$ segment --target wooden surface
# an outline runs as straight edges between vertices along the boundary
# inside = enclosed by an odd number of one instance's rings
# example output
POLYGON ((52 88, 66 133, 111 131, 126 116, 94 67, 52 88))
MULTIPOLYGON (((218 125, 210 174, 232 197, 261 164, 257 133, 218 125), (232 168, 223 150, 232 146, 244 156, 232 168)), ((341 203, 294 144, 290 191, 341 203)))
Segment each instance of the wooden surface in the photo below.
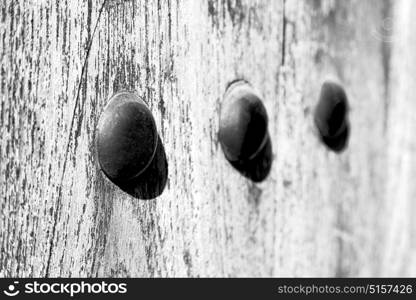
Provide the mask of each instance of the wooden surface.
POLYGON ((416 236, 414 175, 416 170, 414 129, 416 125, 414 94, 416 55, 414 1, 362 0, 200 1, 44 0, 5 0, 0 6, 0 276, 105 276, 373 276, 416 275, 416 236), (101 112, 111 94, 126 89, 135 91, 145 99, 153 112, 168 162, 168 181, 163 194, 155 200, 139 200, 120 190, 100 173, 95 153, 95 129, 101 112), (227 84, 238 78, 248 80, 262 97, 268 113, 273 152, 273 163, 270 175, 264 182, 256 184, 241 176, 225 159, 217 139, 219 108, 227 84), (336 78, 344 85, 350 100, 351 139, 347 150, 340 155, 328 151, 317 138, 312 119, 321 84, 327 78, 336 78))

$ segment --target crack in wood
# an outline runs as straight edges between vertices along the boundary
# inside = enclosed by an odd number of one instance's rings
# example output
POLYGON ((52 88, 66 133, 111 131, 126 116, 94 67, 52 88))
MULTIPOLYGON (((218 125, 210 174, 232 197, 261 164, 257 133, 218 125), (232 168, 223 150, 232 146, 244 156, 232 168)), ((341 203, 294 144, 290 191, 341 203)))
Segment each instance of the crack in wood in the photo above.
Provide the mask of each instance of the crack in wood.
POLYGON ((76 93, 75 103, 72 115, 67 145, 66 144, 64 159, 60 183, 58 187, 58 195, 55 206, 52 230, 52 235, 50 239, 50 244, 47 262, 46 265, 45 277, 49 277, 50 273, 50 269, 53 250, 54 241, 56 233, 56 229, 59 216, 60 208, 62 197, 62 188, 68 159, 68 155, 72 138, 72 133, 75 122, 76 110, 79 104, 80 98, 80 93, 87 66, 89 55, 95 34, 97 28, 100 20, 101 19, 101 15, 107 1, 108 0, 103 0, 103 4, 101 5, 95 26, 90 40, 87 44, 86 54, 84 60, 81 71, 80 80, 76 93))

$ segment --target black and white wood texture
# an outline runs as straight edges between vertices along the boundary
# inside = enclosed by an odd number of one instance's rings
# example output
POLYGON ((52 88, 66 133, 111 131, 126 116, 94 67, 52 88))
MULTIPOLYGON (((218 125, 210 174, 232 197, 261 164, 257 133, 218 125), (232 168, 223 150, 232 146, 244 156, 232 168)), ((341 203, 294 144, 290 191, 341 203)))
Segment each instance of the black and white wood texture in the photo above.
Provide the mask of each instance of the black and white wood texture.
POLYGON ((416 21, 412 14, 416 7, 416 1, 360 0, 198 0, 171 1, 167 0, 2 0, 0 8, 0 276, 51 277, 65 276, 78 277, 115 276, 119 277, 320 276, 416 276, 416 187, 413 183, 416 173, 416 100, 416 21), (109 181, 99 169, 95 149, 96 128, 99 117, 110 96, 121 90, 135 91, 146 101, 155 118, 168 163, 168 179, 163 195, 151 200, 138 200, 109 181), (235 79, 246 79, 262 97, 268 113, 273 159, 272 171, 264 182, 254 183, 239 174, 225 159, 217 138, 220 105, 227 85, 235 79), (322 81, 334 77, 343 84, 350 101, 351 138, 347 149, 339 155, 327 150, 319 139, 312 120, 322 81))

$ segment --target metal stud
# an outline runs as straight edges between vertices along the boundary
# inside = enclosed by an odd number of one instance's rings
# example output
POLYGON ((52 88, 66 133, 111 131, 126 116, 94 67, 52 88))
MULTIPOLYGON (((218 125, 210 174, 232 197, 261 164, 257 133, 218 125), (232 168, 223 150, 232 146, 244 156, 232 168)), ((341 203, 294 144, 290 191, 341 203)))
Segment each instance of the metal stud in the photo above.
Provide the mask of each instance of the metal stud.
POLYGON ((348 117, 348 98, 342 86, 336 82, 330 81, 325 81, 322 86, 319 101, 316 107, 314 117, 315 124, 318 130, 321 139, 328 148, 336 152, 341 152, 346 148, 348 141, 350 131, 348 117))
POLYGON ((268 131, 268 118, 266 110, 261 99, 247 82, 243 81, 237 81, 229 86, 224 96, 221 109, 218 137, 225 156, 229 162, 245 176, 255 181, 260 181, 264 179, 270 171, 271 163, 271 143, 268 131))
POLYGON ((120 92, 111 97, 100 118, 98 125, 97 146, 98 158, 101 169, 110 179, 116 182, 122 182, 135 178, 144 172, 151 163, 155 155, 158 142, 158 135, 154 119, 146 104, 136 94, 129 92, 120 92))

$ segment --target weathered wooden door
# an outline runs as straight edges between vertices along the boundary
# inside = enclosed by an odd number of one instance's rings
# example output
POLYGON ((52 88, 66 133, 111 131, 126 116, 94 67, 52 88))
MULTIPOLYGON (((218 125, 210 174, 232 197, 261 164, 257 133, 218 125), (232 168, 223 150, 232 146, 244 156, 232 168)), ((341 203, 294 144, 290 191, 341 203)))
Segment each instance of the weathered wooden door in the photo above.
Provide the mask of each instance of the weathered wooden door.
POLYGON ((414 92, 416 61, 415 1, 361 0, 261 0, 156 1, 98 0, 94 1, 4 0, 0 7, 0 276, 374 276, 415 275, 416 267, 415 175, 416 170, 414 129, 416 125, 414 92), (97 121, 110 96, 119 90, 134 90, 148 103, 156 122, 168 164, 167 184, 161 196, 151 200, 139 200, 120 189, 103 175, 97 162, 95 144, 97 121), (217 138, 220 106, 227 84, 236 79, 246 79, 261 95, 268 113, 273 159, 271 172, 264 182, 254 183, 239 174, 225 159, 217 138), (343 84, 350 101, 351 136, 347 149, 339 155, 330 151, 319 140, 312 120, 322 81, 329 77, 336 77, 343 84))

